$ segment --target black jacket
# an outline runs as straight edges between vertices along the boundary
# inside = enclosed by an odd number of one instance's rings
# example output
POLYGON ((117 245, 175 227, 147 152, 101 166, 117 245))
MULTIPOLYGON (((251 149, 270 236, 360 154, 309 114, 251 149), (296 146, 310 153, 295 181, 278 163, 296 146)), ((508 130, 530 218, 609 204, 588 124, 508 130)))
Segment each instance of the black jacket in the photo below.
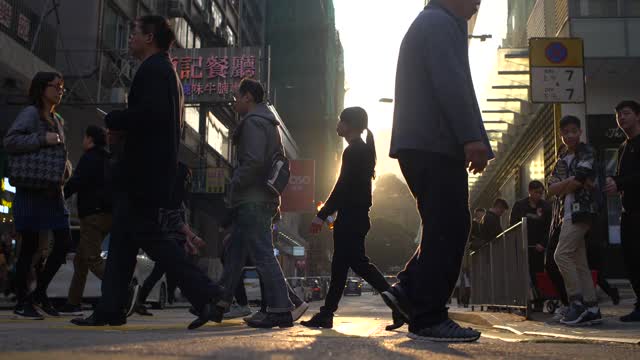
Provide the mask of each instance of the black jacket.
POLYGON ((617 173, 614 180, 621 194, 623 207, 626 213, 640 213, 640 136, 636 136, 635 138, 625 141, 618 150, 618 164, 617 173))
POLYGON ((347 210, 363 210, 367 213, 372 204, 372 177, 374 173, 375 163, 375 157, 368 145, 358 138, 345 149, 343 153, 340 174, 332 192, 325 204, 318 214, 318 217, 324 220, 333 213, 347 210))
POLYGON ((126 132, 123 149, 113 154, 119 159, 115 164, 113 176, 115 190, 127 192, 131 200, 146 207, 154 207, 165 208, 169 207, 177 170, 177 159, 180 140, 184 102, 182 85, 174 69, 167 53, 158 53, 145 60, 140 66, 135 76, 129 93, 127 109, 110 112, 105 118, 106 125, 111 130, 126 132))
POLYGON ((500 217, 496 214, 489 210, 486 214, 484 218, 483 222, 480 228, 481 237, 484 243, 489 242, 495 239, 499 235, 503 232, 500 217))
POLYGON ((529 198, 527 197, 516 202, 513 207, 510 218, 510 225, 512 226, 521 221, 523 217, 527 217, 528 241, 529 245, 534 245, 539 244, 545 246, 547 246, 552 217, 552 207, 548 202, 541 200, 533 209, 529 203, 529 198), (538 215, 539 208, 542 213, 542 217, 538 215))
POLYGON ((83 154, 79 161, 73 174, 64 187, 65 198, 68 198, 77 193, 78 216, 81 218, 91 215, 111 212, 111 195, 110 188, 105 181, 105 168, 107 164, 109 156, 108 152, 104 148, 98 147, 94 147, 83 154))

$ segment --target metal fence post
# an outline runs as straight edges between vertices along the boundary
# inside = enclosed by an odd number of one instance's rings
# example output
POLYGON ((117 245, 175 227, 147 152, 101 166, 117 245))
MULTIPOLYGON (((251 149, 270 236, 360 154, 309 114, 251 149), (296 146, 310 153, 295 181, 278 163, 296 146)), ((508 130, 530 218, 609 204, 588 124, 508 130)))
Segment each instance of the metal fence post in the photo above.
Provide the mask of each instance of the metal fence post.
POLYGON ((531 282, 529 268, 528 249, 528 239, 527 218, 523 216, 522 221, 521 233, 522 241, 522 246, 523 262, 522 269, 520 269, 524 275, 524 284, 527 285, 523 287, 524 295, 524 302, 526 306, 525 315, 526 319, 530 319, 531 311, 531 300, 529 296, 531 282))

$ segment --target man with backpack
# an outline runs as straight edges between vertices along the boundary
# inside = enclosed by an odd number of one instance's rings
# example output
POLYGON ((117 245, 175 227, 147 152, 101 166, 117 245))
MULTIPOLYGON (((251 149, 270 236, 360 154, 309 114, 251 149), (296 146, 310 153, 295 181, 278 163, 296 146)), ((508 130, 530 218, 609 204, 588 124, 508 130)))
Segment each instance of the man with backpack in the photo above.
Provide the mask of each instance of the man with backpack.
POLYGON ((277 214, 280 201, 280 192, 288 181, 288 164, 286 160, 276 118, 264 101, 264 90, 261 84, 255 80, 245 79, 241 83, 235 95, 234 109, 242 118, 233 136, 233 141, 236 146, 238 163, 231 180, 229 199, 233 215, 233 227, 222 279, 225 289, 217 311, 223 311, 232 301, 235 287, 240 277, 248 255, 251 254, 265 289, 262 300, 266 302, 266 313, 258 313, 246 322, 249 326, 258 328, 291 327, 293 323, 291 312, 293 305, 288 295, 287 285, 281 268, 274 254, 272 234, 272 221, 277 214), (280 163, 281 167, 274 167, 274 161, 280 163), (284 168, 286 172, 282 175, 278 170, 284 168))

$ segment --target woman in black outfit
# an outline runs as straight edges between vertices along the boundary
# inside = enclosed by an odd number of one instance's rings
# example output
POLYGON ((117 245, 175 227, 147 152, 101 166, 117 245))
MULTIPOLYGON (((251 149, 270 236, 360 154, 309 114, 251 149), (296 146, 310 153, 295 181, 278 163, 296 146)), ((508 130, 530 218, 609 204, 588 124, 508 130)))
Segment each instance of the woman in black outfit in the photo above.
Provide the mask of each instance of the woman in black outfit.
POLYGON ((337 308, 345 287, 349 268, 370 284, 379 294, 390 288, 385 278, 365 254, 365 238, 370 228, 369 210, 372 204, 372 180, 375 176, 376 154, 373 135, 368 128, 368 117, 366 111, 358 106, 343 110, 337 126, 337 134, 346 139, 349 144, 343 153, 340 175, 329 198, 312 223, 310 232, 318 233, 329 216, 336 212, 338 213, 334 226, 334 252, 332 260, 331 284, 323 306, 318 313, 309 320, 300 322, 304 326, 316 328, 333 328, 333 315, 337 308), (367 143, 362 140, 361 133, 367 129, 367 143))

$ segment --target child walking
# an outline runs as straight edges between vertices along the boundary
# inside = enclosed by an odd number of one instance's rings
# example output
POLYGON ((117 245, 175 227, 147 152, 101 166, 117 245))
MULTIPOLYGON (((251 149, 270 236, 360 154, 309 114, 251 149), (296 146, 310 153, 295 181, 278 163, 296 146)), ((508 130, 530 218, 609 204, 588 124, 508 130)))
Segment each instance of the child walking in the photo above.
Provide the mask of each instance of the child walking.
POLYGON ((349 268, 370 284, 379 294, 389 289, 389 285, 381 273, 365 254, 365 238, 370 228, 369 210, 372 204, 372 180, 375 176, 376 154, 373 134, 368 128, 368 116, 365 110, 359 107, 351 107, 343 111, 337 126, 337 134, 349 143, 343 153, 340 175, 330 196, 311 224, 311 233, 318 233, 329 216, 337 212, 333 233, 334 247, 330 287, 326 297, 324 306, 310 320, 300 322, 304 326, 315 328, 333 328, 333 316, 337 309, 345 287, 349 268), (363 130, 367 130, 366 143, 361 139, 363 130))

